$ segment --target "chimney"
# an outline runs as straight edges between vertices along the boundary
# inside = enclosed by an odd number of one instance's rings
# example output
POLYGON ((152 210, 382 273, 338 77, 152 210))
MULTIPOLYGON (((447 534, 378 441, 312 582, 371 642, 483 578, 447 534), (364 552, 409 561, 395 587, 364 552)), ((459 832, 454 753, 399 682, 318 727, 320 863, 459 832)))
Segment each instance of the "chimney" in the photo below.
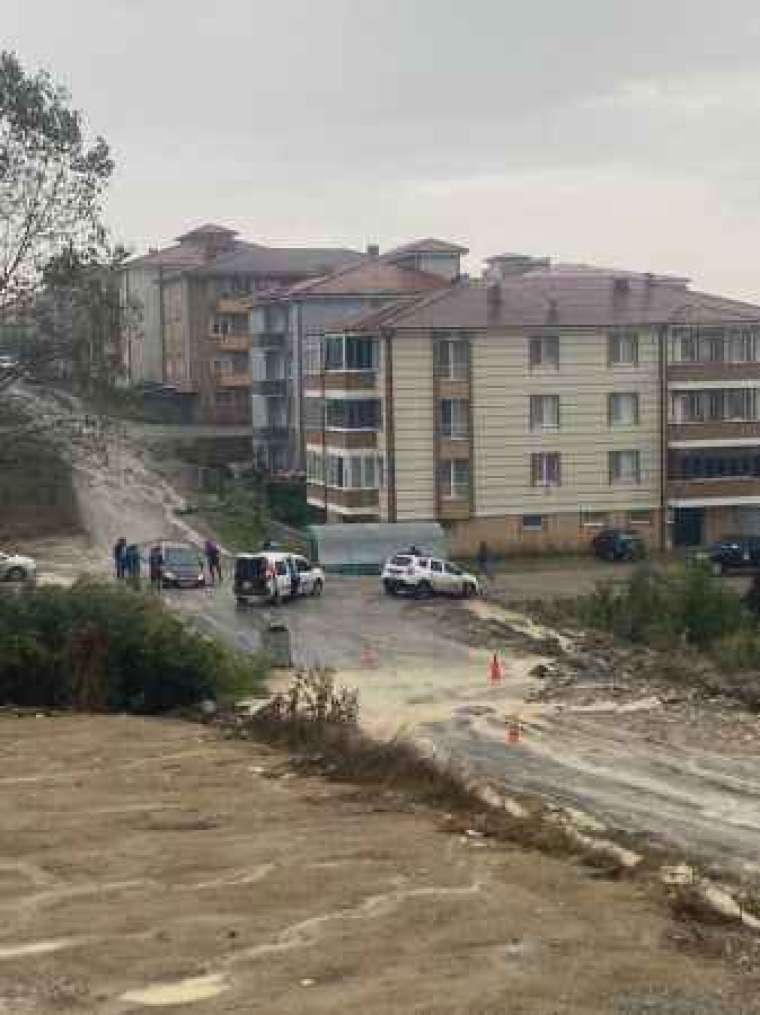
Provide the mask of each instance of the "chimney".
POLYGON ((502 301, 502 292, 500 282, 492 282, 488 284, 486 292, 488 306, 490 310, 497 310, 500 308, 502 301))
POLYGON ((374 243, 369 243, 366 248, 366 252, 369 257, 375 258, 379 257, 380 253, 380 246, 374 243))

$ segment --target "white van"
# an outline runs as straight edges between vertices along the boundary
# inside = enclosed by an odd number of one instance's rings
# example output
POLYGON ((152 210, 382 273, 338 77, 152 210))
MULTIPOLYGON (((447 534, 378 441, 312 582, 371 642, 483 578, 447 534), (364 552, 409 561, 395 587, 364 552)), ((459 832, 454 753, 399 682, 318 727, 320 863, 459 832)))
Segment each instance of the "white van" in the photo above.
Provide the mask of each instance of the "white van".
POLYGON ((303 556, 286 552, 263 551, 255 554, 239 554, 235 560, 234 583, 234 593, 238 604, 243 605, 262 600, 276 606, 283 600, 307 595, 318 596, 322 593, 325 578, 323 570, 303 556))

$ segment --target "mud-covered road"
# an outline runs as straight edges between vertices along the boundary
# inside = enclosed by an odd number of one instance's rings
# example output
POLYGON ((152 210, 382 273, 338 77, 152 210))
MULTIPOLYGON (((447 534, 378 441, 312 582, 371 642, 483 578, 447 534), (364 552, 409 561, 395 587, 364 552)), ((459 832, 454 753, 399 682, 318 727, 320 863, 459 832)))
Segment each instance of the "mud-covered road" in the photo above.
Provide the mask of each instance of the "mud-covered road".
MULTIPOLYGON (((736 717, 738 737, 712 735, 720 724, 719 710, 713 705, 697 706, 692 714, 646 696, 623 707, 596 692, 595 710, 529 702, 539 682, 531 672, 541 659, 525 636, 478 640, 470 637, 474 611, 499 610, 481 603, 411 602, 386 598, 373 579, 329 578, 323 598, 283 605, 276 614, 291 630, 295 662, 304 666, 319 664, 335 667, 342 682, 359 688, 363 722, 381 734, 405 732, 431 742, 440 753, 500 781, 510 790, 534 792, 557 804, 579 809, 610 828, 649 835, 689 854, 753 875, 760 875, 760 726, 749 716, 736 717), (504 679, 498 687, 489 685, 489 658, 498 649, 504 664, 504 679), (518 716, 524 725, 519 743, 505 742, 505 716, 518 716)), ((55 580, 69 580, 82 570, 109 571, 109 547, 120 534, 141 543, 165 536, 193 538, 193 530, 175 512, 183 500, 149 470, 134 443, 121 439, 111 441, 107 457, 79 452, 75 459, 76 481, 87 538, 37 547, 42 572, 55 580)), ((168 594, 168 602, 203 628, 244 649, 256 649, 268 609, 237 610, 227 583, 219 590, 168 594)), ((532 588, 541 584, 534 568, 530 570, 532 588)), ((508 581, 519 586, 520 574, 511 573, 508 581)), ((505 620, 519 628, 521 619, 507 616, 505 620)))

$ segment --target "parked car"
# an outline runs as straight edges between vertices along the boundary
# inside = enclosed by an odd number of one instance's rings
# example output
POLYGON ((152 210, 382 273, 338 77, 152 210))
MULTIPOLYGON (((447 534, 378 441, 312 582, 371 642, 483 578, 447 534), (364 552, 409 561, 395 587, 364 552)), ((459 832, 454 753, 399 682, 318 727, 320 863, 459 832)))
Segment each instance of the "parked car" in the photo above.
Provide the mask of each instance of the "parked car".
POLYGON ((760 569, 760 536, 730 536, 722 539, 708 547, 706 551, 697 552, 694 559, 708 562, 714 575, 720 575, 730 571, 750 571, 760 569))
POLYGON ((595 536, 591 544, 593 552, 601 559, 613 562, 638 560, 643 558, 646 553, 646 545, 640 534, 634 531, 618 529, 604 529, 595 536))
POLYGON ((413 594, 421 598, 439 594, 468 597, 479 594, 480 588, 477 577, 462 570, 457 564, 414 551, 398 552, 387 560, 382 571, 382 581, 385 592, 390 595, 403 594, 413 594))
POLYGON ((199 588, 205 586, 206 582, 204 566, 204 560, 198 549, 188 544, 164 542, 160 544, 163 560, 162 584, 164 588, 199 588))
POLYGON ((239 606, 262 600, 277 606, 282 600, 303 596, 320 596, 323 590, 325 581, 324 571, 304 556, 287 552, 264 551, 254 554, 241 554, 236 558, 234 576, 234 593, 239 606))
POLYGON ((35 560, 26 556, 15 554, 11 554, 0 551, 0 580, 9 581, 20 581, 34 579, 36 575, 37 568, 35 560))

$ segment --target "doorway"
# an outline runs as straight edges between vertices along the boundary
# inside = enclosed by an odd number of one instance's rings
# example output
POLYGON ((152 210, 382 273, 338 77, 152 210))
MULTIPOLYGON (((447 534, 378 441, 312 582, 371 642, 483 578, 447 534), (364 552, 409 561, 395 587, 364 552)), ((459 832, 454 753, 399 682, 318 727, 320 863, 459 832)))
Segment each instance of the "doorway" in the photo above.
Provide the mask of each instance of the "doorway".
POLYGON ((702 545, 704 533, 705 508, 675 508, 674 520, 673 544, 677 547, 690 547, 702 545))

